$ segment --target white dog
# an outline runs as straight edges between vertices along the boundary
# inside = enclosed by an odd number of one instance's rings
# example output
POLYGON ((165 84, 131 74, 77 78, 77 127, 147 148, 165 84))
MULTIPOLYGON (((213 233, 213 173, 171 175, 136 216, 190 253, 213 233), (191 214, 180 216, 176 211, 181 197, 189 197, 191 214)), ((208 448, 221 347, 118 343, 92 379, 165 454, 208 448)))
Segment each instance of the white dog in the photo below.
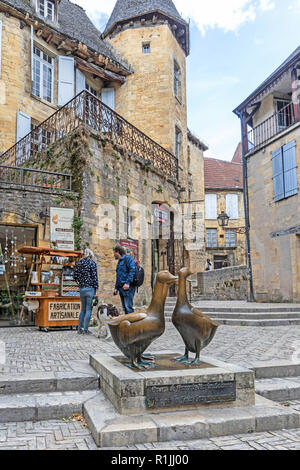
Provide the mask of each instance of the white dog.
POLYGON ((101 336, 101 330, 104 328, 106 335, 103 339, 109 339, 111 336, 109 328, 106 322, 108 320, 113 318, 114 317, 119 316, 119 312, 117 308, 114 306, 110 304, 101 304, 98 308, 96 318, 97 316, 98 326, 98 338, 102 337, 101 336))

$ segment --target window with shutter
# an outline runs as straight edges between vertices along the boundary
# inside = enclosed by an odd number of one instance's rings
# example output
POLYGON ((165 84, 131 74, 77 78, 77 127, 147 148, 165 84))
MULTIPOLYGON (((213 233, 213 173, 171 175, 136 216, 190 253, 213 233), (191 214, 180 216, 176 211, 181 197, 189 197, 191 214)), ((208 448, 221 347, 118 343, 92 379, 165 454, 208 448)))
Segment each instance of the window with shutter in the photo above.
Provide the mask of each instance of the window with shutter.
POLYGON ((297 171, 296 154, 296 141, 294 141, 284 146, 283 147, 283 160, 284 180, 285 196, 286 198, 294 195, 298 193, 297 171))
POLYGON ((208 219, 217 219, 217 195, 215 194, 206 194, 205 197, 205 218, 208 219))
POLYGON ((217 248, 218 245, 217 240, 217 229, 207 229, 206 232, 206 246, 209 248, 217 248))
POLYGON ((296 141, 293 141, 281 147, 272 153, 273 176, 274 194, 274 201, 276 202, 299 193, 298 192, 297 162, 296 159, 296 141))
POLYGON ((71 57, 59 56, 58 59, 58 105, 63 106, 67 103, 74 98, 74 58, 71 57))
POLYGON ((225 233, 225 246, 228 247, 236 247, 236 232, 231 230, 227 230, 225 233))
POLYGON ((227 194, 226 197, 226 212, 230 219, 234 219, 234 220, 239 218, 238 203, 238 195, 236 194, 227 194))

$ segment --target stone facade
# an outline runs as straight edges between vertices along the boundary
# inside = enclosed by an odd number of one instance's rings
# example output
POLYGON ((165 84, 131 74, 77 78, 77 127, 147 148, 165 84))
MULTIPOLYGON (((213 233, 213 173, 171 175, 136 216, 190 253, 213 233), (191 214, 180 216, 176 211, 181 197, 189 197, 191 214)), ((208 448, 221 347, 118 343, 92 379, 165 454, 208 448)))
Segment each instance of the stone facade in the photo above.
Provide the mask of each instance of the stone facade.
POLYGON ((248 277, 249 274, 247 266, 238 266, 236 267, 232 267, 220 269, 212 271, 197 273, 197 284, 193 286, 192 292, 192 296, 195 300, 200 297, 204 300, 248 300, 249 296, 248 277))
POLYGON ((294 140, 296 141, 297 171, 299 182, 299 174, 300 156, 298 151, 300 144, 300 128, 299 125, 274 140, 268 146, 252 154, 248 159, 249 212, 251 229, 250 234, 254 289, 256 301, 300 301, 300 272, 299 268, 300 246, 300 239, 297 233, 288 234, 283 232, 299 225, 299 194, 274 203, 274 191, 272 161, 272 152, 284 145, 294 140), (282 232, 281 236, 271 236, 277 232, 282 232))

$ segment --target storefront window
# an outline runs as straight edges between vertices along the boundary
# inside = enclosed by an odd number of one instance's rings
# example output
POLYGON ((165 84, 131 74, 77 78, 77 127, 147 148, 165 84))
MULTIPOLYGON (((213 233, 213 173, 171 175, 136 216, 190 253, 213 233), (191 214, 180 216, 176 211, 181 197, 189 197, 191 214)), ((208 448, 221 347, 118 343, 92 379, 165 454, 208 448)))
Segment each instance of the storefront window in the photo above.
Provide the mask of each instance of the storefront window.
POLYGON ((23 296, 25 293, 31 265, 32 257, 28 255, 22 255, 18 253, 18 249, 22 246, 36 246, 36 228, 28 226, 17 226, 0 224, 0 326, 16 326, 20 324, 26 324, 30 325, 34 323, 32 314, 26 308, 20 321, 20 315, 23 303, 23 296))

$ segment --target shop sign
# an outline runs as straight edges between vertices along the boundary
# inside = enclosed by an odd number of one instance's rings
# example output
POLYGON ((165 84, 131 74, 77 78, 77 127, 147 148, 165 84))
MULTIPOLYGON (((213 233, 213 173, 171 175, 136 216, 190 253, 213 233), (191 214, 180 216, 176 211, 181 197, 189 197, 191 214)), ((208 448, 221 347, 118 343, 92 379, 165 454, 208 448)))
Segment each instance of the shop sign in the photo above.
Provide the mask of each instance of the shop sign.
POLYGON ((124 240, 120 240, 120 245, 125 248, 126 251, 128 255, 133 256, 131 257, 135 260, 139 260, 139 243, 137 240, 123 239, 124 240))
POLYGON ((81 305, 80 302, 49 302, 48 307, 48 321, 75 321, 79 320, 80 313, 81 309, 81 305))
POLYGON ((169 212, 163 205, 159 205, 159 204, 154 207, 154 215, 157 222, 166 223, 169 221, 169 212))
POLYGON ((51 246, 58 249, 72 251, 74 250, 74 232, 73 225, 74 213, 74 209, 58 208, 50 207, 50 238, 51 246))

